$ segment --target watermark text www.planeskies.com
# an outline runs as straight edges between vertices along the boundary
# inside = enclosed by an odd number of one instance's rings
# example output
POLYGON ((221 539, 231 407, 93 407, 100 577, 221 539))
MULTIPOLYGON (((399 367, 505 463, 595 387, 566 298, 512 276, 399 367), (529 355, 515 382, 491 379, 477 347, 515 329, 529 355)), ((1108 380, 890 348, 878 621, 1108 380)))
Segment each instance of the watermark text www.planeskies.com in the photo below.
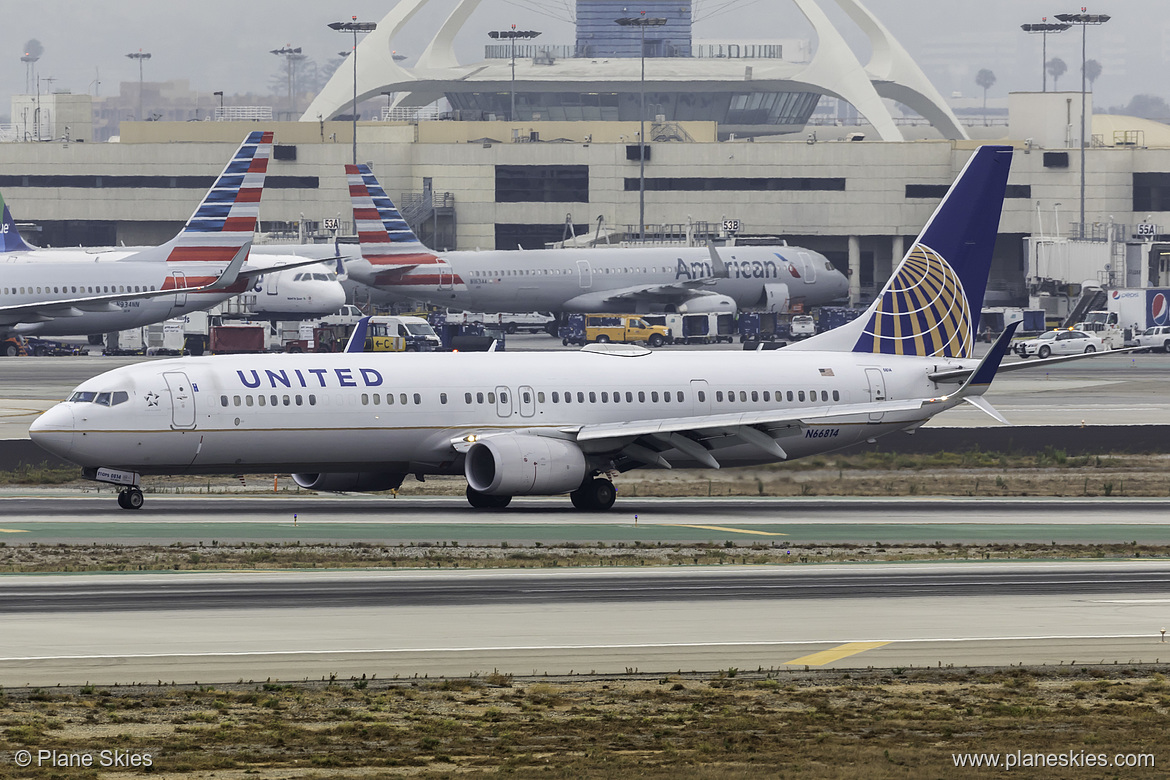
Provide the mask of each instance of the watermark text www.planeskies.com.
POLYGON ((1112 768, 1155 768, 1155 756, 1151 753, 1099 753, 1082 750, 1071 750, 1060 752, 1036 752, 1019 750, 1006 753, 972 753, 952 754, 954 767, 1018 769, 1016 768, 1072 768, 1089 767, 1112 768))

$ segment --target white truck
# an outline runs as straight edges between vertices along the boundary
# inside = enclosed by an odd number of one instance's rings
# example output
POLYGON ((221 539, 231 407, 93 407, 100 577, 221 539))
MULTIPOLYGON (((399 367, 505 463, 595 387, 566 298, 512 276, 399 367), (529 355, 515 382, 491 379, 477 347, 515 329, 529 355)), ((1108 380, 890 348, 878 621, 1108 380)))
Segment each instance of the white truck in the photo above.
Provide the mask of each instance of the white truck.
POLYGON ((1119 313, 1110 311, 1089 311, 1086 316, 1085 320, 1075 325, 1074 330, 1082 331, 1099 337, 1107 349, 1118 349, 1124 346, 1124 330, 1119 324, 1119 313))
POLYGON ((793 340, 799 340, 808 338, 816 334, 816 325, 814 319, 811 315, 796 315, 791 318, 790 325, 790 335, 793 340))

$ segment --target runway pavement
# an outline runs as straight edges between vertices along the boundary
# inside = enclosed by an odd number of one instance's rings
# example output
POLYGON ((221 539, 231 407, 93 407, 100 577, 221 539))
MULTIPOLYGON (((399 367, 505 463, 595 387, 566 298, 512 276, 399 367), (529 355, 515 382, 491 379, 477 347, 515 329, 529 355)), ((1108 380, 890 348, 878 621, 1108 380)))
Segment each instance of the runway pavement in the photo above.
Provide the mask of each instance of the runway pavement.
POLYGON ((1140 498, 724 498, 718 499, 622 497, 610 513, 580 513, 564 497, 518 498, 503 512, 473 511, 462 498, 402 498, 292 494, 275 497, 237 496, 148 496, 145 509, 134 513, 118 508, 113 490, 81 497, 66 491, 5 489, 0 492, 0 539, 10 544, 103 543, 135 544, 212 543, 392 544, 426 542, 557 544, 568 542, 619 543, 693 542, 788 545, 815 543, 1124 543, 1165 544, 1170 542, 1170 499, 1140 498))
POLYGON ((796 668, 1159 662, 1170 654, 1159 633, 1170 607, 1170 564, 1145 560, 1097 563, 991 563, 578 571, 556 573, 520 571, 172 574, 4 577, 0 584, 4 631, 0 644, 0 683, 4 686, 172 681, 207 682, 361 676, 466 675, 497 670, 518 674, 615 673, 792 667, 796 668))

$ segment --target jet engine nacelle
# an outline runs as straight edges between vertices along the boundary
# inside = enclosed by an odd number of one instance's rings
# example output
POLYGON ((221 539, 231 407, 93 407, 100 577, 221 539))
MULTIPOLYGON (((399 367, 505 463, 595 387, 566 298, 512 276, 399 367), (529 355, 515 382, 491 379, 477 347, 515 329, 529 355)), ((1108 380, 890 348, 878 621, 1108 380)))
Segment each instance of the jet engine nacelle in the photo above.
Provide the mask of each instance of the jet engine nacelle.
POLYGON ((465 475, 471 488, 487 495, 550 495, 564 493, 579 489, 588 473, 584 454, 575 443, 562 440, 523 434, 509 434, 487 438, 472 445, 465 458, 465 475))
POLYGON ((308 473, 292 474, 294 481, 302 488, 325 492, 375 492, 396 489, 402 485, 405 474, 382 472, 356 472, 354 473, 308 473))
POLYGON ((677 313, 683 314, 704 313, 734 313, 738 310, 735 300, 729 296, 718 294, 696 296, 677 306, 677 313))
POLYGON ((764 284, 764 297, 763 304, 766 311, 778 313, 787 313, 789 307, 790 295, 788 285, 781 283, 777 284, 764 284))

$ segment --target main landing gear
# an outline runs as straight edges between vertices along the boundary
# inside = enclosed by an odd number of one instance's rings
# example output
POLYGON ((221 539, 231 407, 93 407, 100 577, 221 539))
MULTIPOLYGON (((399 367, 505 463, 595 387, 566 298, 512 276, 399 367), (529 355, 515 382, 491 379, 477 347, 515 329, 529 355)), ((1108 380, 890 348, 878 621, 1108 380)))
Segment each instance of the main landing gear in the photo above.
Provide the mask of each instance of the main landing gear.
POLYGON ((141 489, 136 486, 131 486, 120 491, 118 495, 118 504, 123 509, 137 510, 141 509, 144 503, 144 497, 141 489))
POLYGON ((571 500, 575 508, 585 511, 601 512, 610 510, 616 499, 616 488, 610 480, 605 478, 590 478, 586 479, 578 489, 570 493, 571 500))

